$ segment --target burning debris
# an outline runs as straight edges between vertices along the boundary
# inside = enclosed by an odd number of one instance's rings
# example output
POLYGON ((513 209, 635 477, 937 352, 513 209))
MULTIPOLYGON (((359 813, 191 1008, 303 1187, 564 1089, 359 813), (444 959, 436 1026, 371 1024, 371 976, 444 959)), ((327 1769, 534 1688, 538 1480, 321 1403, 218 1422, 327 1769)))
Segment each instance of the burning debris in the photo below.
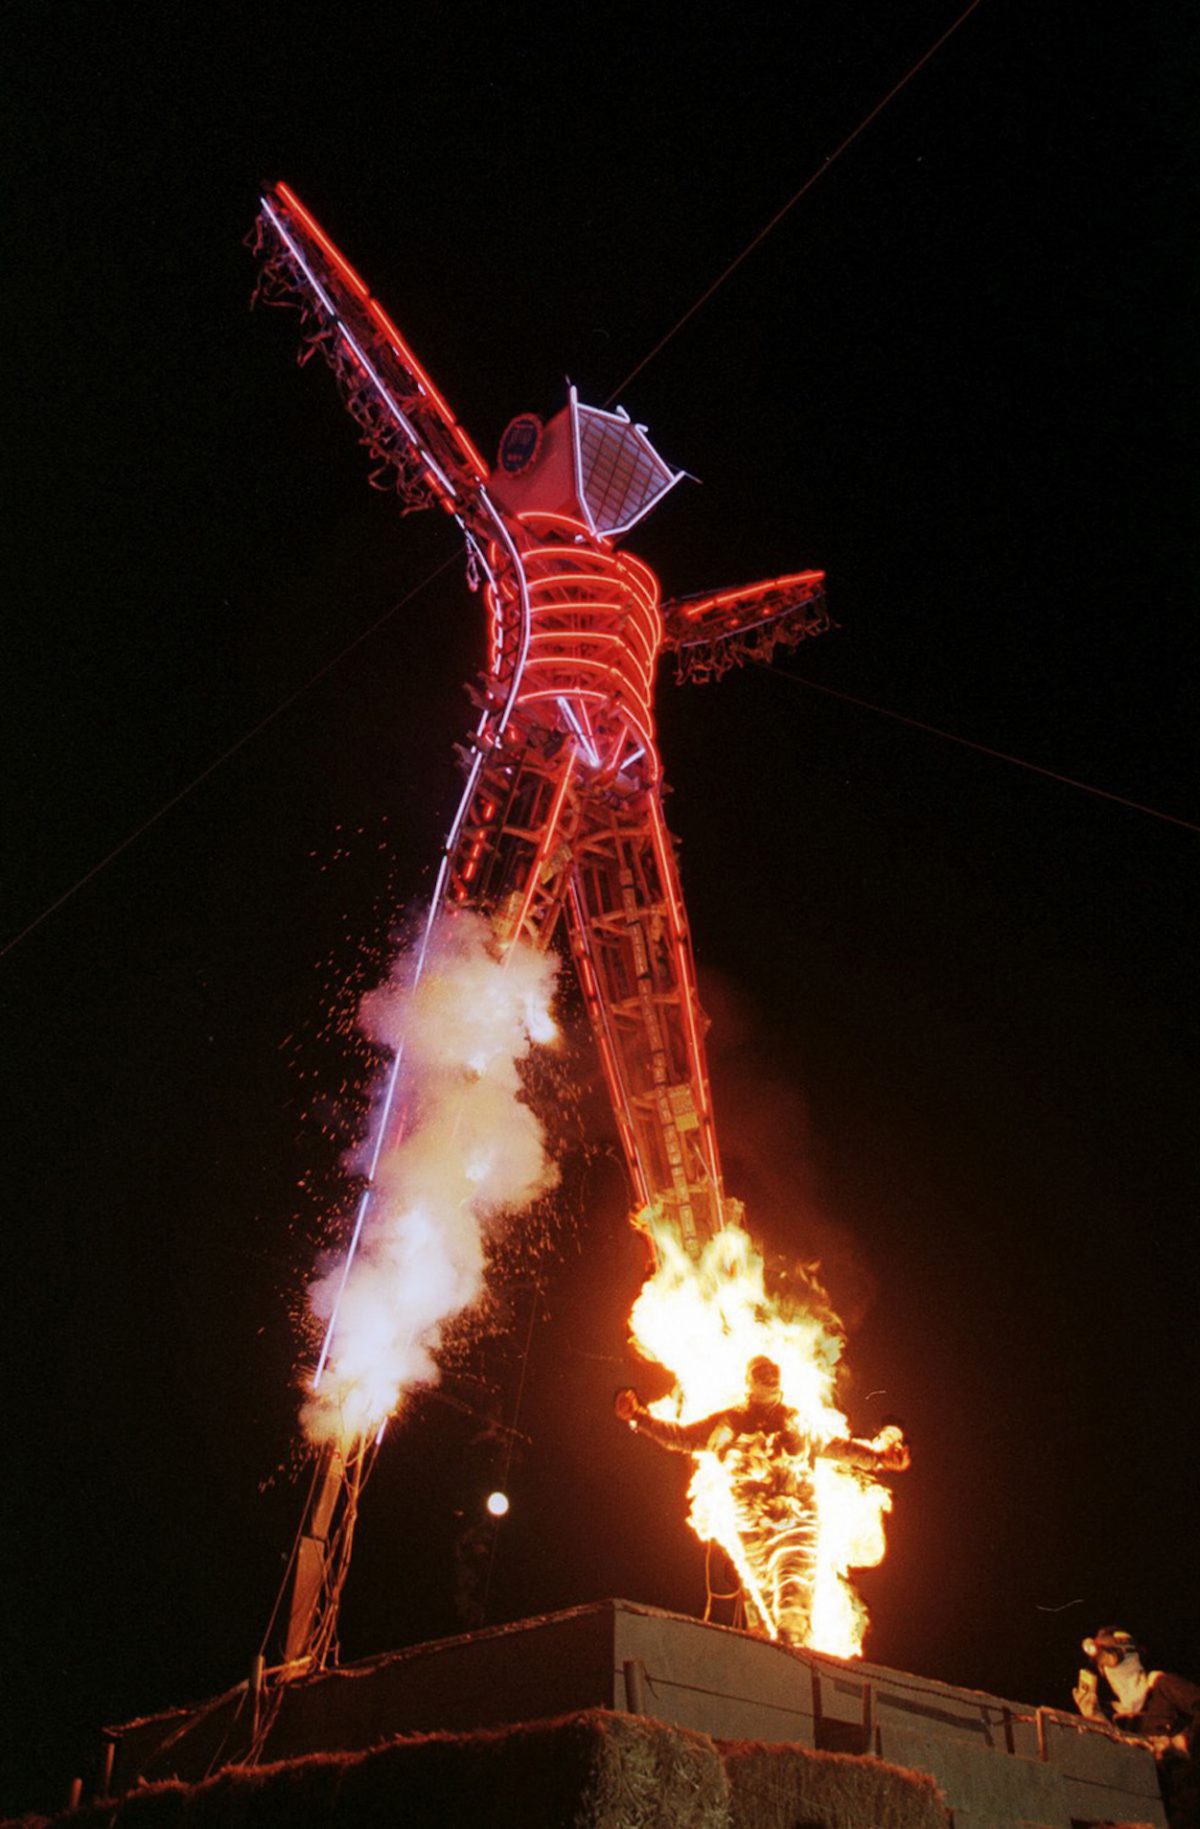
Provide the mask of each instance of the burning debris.
POLYGON ((885 1553, 883 1522, 893 1497, 877 1476, 906 1470, 910 1454, 900 1426, 891 1423, 869 1441, 850 1437, 846 1419, 832 1398, 843 1342, 840 1326, 816 1299, 810 1309, 778 1303, 767 1291, 762 1257, 741 1225, 731 1223, 710 1242, 698 1263, 680 1248, 670 1229, 644 1214, 658 1262, 631 1311, 631 1336, 640 1353, 673 1373, 674 1393, 646 1409, 632 1390, 619 1392, 616 1414, 661 1447, 694 1456, 689 1522, 700 1539, 721 1546, 737 1573, 749 1623, 770 1637, 844 1656, 861 1652, 867 1616, 850 1578, 851 1570, 876 1565, 885 1553))

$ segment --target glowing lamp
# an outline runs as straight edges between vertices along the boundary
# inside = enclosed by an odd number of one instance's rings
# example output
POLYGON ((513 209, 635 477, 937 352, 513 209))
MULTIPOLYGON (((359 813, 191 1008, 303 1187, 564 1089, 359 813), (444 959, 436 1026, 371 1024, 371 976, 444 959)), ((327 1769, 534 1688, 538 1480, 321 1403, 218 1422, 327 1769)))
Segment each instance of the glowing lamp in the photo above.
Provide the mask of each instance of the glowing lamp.
POLYGON ((489 1514, 497 1519, 506 1515, 511 1507, 508 1497, 504 1492, 496 1490, 490 1493, 486 1500, 486 1508, 489 1514))

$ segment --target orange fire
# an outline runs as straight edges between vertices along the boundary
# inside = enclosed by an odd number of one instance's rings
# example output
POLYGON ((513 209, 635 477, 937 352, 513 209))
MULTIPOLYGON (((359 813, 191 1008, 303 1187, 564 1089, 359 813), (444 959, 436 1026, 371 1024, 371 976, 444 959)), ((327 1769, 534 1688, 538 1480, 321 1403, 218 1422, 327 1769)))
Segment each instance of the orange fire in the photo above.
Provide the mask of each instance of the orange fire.
MULTIPOLYGON (((848 1422, 832 1396, 845 1340, 835 1317, 767 1293, 762 1256, 741 1224, 727 1224, 696 1260, 689 1256, 671 1228, 648 1210, 638 1218, 653 1240, 657 1264, 630 1311, 631 1338, 643 1356, 664 1366, 676 1379, 672 1395, 650 1406, 652 1416, 685 1425, 745 1402, 747 1365, 765 1355, 780 1367, 783 1399, 805 1444, 801 1453, 782 1452, 763 1435, 740 1435, 716 1451, 698 1451, 689 1491, 689 1523, 701 1540, 719 1543, 737 1570, 751 1626, 773 1638, 842 1656, 860 1655, 868 1615, 849 1573, 881 1562, 885 1549, 883 1521, 893 1497, 870 1468, 849 1466, 821 1452, 849 1442, 848 1422)), ((889 1428, 871 1441, 851 1444, 868 1453, 895 1453, 901 1432, 889 1428)))

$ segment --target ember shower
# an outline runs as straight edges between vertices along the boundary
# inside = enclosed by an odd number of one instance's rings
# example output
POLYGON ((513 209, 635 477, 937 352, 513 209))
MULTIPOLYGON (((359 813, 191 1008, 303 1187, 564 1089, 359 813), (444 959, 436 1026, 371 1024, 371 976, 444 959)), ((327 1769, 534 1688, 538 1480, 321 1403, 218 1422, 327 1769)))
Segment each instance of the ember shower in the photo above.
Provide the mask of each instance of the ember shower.
MULTIPOLYGON (((483 597, 489 643, 464 791, 448 837, 422 939, 392 987, 370 1004, 392 1058, 376 1104, 364 1189, 347 1255, 311 1291, 326 1341, 305 1413, 312 1436, 326 1443, 324 1478, 313 1486, 287 1652, 320 1660, 330 1641, 365 1457, 384 1420, 433 1369, 442 1322, 479 1295, 481 1229, 548 1185, 533 1116, 518 1098, 517 1061, 546 1038, 555 936, 564 928, 608 1087, 632 1187, 632 1207, 653 1251, 653 1272, 633 1315, 634 1340, 675 1375, 670 1412, 686 1420, 739 1398, 748 1358, 767 1350, 782 1364, 785 1394, 818 1443, 846 1432, 832 1395, 841 1342, 836 1325, 774 1306, 739 1208, 723 1187, 695 972, 673 843, 665 825, 653 698, 659 655, 671 654, 680 679, 709 680, 747 659, 765 659, 828 626, 821 571, 803 571, 739 588, 662 601, 657 577, 620 543, 680 479, 627 414, 584 405, 574 389, 548 424, 525 412, 512 421, 489 468, 383 308, 290 189, 281 183, 261 201, 259 298, 299 308, 306 356, 318 351, 332 370, 374 465, 374 479, 394 487, 405 510, 437 507, 454 518, 465 540, 468 581, 483 597), (424 1053, 421 1001, 457 1003, 466 964, 494 989, 499 1041, 487 1047, 503 1096, 468 1098, 468 1055, 424 1053), (529 1146, 518 1173, 483 1193, 471 1167, 504 1152, 514 1124, 529 1146), (415 1253, 430 1274, 405 1293, 415 1253), (431 1200, 426 1183, 441 1177, 449 1190, 431 1200)), ((832 1473, 819 1481, 818 1603, 803 1635, 824 1650, 858 1650, 864 1621, 846 1581, 849 1568, 879 1560, 889 1493, 866 1476, 832 1473)), ((691 1522, 733 1555, 760 1628, 786 1636, 789 1622, 769 1600, 761 1518, 751 1534, 723 1506, 719 1468, 697 1466, 691 1522)))

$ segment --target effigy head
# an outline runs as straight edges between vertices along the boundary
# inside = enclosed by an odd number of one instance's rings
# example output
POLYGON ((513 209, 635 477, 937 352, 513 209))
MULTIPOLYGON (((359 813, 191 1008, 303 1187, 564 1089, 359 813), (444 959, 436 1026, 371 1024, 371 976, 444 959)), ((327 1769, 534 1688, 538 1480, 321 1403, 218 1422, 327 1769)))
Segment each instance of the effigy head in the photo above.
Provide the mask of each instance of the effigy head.
POLYGON ((577 521, 582 532, 614 543, 644 518, 686 473, 669 467, 650 443, 644 426, 634 424, 623 409, 612 412, 581 403, 572 385, 566 406, 544 426, 535 414, 521 413, 509 424, 501 438, 497 462, 489 483, 489 492, 499 507, 511 515, 550 514, 577 521))
POLYGON ((781 1371, 777 1362, 763 1354, 752 1358, 747 1367, 747 1394, 753 1402, 777 1402, 782 1394, 781 1371))

